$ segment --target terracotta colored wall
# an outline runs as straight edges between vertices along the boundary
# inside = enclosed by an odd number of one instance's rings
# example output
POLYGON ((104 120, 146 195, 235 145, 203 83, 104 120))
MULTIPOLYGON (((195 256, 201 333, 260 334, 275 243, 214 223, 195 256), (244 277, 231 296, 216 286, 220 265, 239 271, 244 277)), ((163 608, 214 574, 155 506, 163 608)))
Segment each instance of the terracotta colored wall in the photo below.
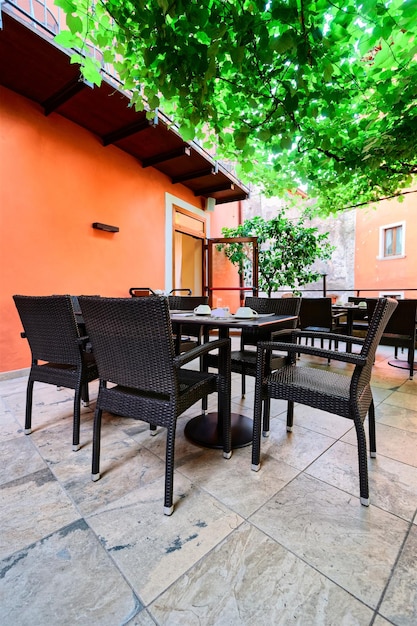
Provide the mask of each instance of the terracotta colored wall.
POLYGON ((165 237, 165 191, 169 192, 200 209, 200 200, 182 185, 172 186, 168 179, 153 168, 143 170, 136 160, 112 146, 104 148, 94 136, 56 114, 45 117, 38 106, 6 89, 0 88, 0 148, 1 170, 0 199, 1 218, 0 297, 0 372, 28 367, 30 355, 26 342, 20 338, 21 325, 12 298, 12 294, 43 295, 54 293, 97 294, 105 296, 127 296, 129 287, 144 285, 164 287, 165 237), (94 230, 90 225, 96 221, 118 226, 121 232, 112 234, 94 230))
MULTIPOLYGON (((396 289, 400 291, 406 288, 416 288, 413 292, 405 292, 404 296, 410 298, 417 298, 417 193, 406 195, 403 203, 399 203, 396 199, 380 203, 376 209, 369 208, 357 210, 356 219, 355 277, 355 289, 374 288, 382 291, 396 289), (395 223, 405 221, 406 225, 405 234, 405 258, 382 260, 378 259, 379 251, 379 227, 395 223)), ((378 295, 380 294, 363 291, 362 295, 378 295)))

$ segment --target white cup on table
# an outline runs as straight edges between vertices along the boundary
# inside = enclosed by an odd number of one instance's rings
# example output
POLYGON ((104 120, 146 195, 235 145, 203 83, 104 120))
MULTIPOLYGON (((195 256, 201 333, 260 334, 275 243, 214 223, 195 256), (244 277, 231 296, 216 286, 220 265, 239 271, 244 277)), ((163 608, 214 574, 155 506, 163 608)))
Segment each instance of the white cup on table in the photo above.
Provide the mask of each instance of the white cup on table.
POLYGON ((204 304, 200 304, 194 309, 194 313, 197 315, 210 315, 211 311, 211 309, 209 305, 204 304))
POLYGON ((239 307, 236 312, 235 315, 236 318, 246 318, 250 319, 251 318, 258 317, 258 313, 250 307, 239 307))

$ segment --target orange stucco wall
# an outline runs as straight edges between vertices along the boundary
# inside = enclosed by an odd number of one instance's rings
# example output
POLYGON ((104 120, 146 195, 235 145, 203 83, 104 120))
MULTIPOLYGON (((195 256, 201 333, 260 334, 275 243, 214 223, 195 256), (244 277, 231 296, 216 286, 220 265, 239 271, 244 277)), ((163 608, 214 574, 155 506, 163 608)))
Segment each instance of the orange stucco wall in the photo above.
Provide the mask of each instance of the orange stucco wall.
POLYGON ((30 353, 26 342, 20 338, 21 325, 12 298, 12 294, 45 295, 54 293, 97 294, 105 296, 127 296, 130 286, 164 287, 165 273, 165 191, 201 209, 201 201, 182 185, 173 186, 167 177, 152 168, 143 169, 135 159, 112 146, 104 148, 95 136, 56 114, 45 117, 38 106, 6 89, 0 87, 0 153, 1 165, 0 206, 1 211, 0 304, 0 372, 24 368, 30 366, 30 353), (91 225, 94 221, 118 226, 121 232, 112 234, 94 230, 91 225))
POLYGON ((414 291, 404 291, 404 297, 411 298, 417 298, 417 192, 404 196, 404 202, 400 203, 395 199, 379 203, 376 209, 369 208, 357 210, 356 219, 355 280, 355 289, 362 289, 361 295, 376 296, 380 293, 366 292, 366 288, 378 289, 382 292, 397 290, 398 291, 413 287, 414 291), (405 257, 386 260, 379 259, 379 240, 380 228, 392 224, 405 221, 405 257))

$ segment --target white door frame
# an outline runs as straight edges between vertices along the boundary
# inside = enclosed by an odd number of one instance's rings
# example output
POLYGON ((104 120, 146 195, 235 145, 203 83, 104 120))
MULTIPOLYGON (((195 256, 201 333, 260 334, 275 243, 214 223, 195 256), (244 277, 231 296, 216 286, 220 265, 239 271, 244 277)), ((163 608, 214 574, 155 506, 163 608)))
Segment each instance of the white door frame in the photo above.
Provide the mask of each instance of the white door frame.
POLYGON ((167 192, 165 194, 165 284, 164 289, 167 294, 173 288, 172 277, 172 270, 174 261, 173 254, 173 248, 172 244, 173 240, 173 209, 174 205, 184 209, 200 217, 204 217, 206 224, 206 237, 210 238, 210 217, 207 212, 200 209, 167 192))

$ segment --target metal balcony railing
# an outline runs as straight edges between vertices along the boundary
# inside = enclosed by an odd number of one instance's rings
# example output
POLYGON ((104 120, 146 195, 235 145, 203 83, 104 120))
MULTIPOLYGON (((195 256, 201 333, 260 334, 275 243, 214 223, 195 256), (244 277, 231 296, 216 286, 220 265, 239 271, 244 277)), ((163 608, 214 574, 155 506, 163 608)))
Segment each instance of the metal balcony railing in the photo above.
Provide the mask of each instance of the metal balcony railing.
MULTIPOLYGON (((7 7, 10 14, 11 14, 24 24, 44 37, 52 41, 59 31, 67 29, 65 17, 65 13, 51 1, 35 0, 0 0, 0 7, 3 8, 7 7)), ((123 87, 117 73, 111 64, 104 63, 102 53, 96 46, 89 45, 89 55, 100 62, 103 74, 113 82, 117 82, 117 86, 123 87)))

